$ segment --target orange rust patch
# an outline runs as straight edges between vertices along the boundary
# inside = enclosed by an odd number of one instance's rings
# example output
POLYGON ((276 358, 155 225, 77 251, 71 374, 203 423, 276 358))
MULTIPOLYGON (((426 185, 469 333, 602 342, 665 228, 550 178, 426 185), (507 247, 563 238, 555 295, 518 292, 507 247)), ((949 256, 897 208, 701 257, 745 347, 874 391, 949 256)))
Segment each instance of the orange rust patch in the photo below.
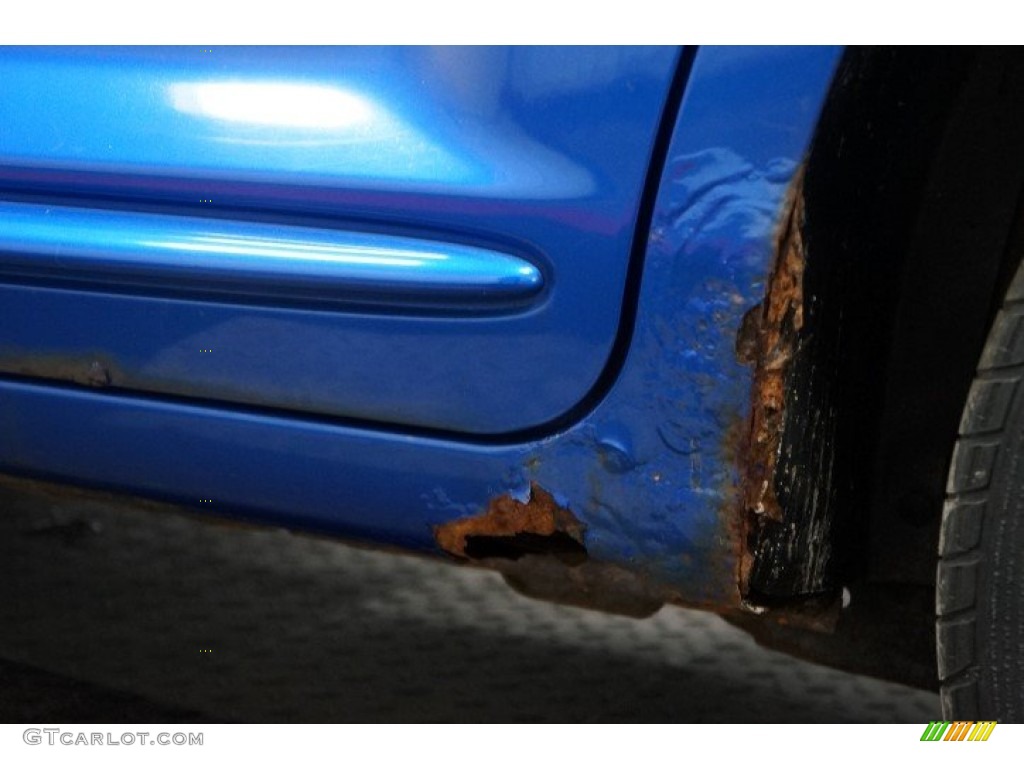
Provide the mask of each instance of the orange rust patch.
POLYGON ((777 241, 775 263, 769 277, 764 301, 747 314, 737 342, 737 352, 743 361, 755 364, 749 437, 745 455, 745 475, 743 480, 742 497, 744 510, 771 520, 782 521, 783 513, 775 493, 774 476, 784 424, 786 375, 795 352, 798 333, 803 326, 803 281, 805 253, 801 232, 804 214, 801 172, 794 181, 788 212, 777 241))
POLYGON ((582 547, 585 527, 569 510, 558 505, 551 494, 535 483, 531 483, 530 499, 524 503, 507 494, 492 500, 485 512, 479 515, 457 520, 434 527, 435 540, 443 550, 458 557, 469 558, 467 547, 474 538, 514 540, 517 536, 552 537, 559 536, 568 537, 582 547))

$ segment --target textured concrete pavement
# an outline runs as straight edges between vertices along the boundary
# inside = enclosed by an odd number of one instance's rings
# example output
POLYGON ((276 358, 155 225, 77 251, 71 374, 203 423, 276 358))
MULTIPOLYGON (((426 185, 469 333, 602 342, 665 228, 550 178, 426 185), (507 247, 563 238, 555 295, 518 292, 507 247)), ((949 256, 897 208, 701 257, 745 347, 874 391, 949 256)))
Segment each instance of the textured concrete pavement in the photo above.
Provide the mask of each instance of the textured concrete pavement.
POLYGON ((366 551, 281 531, 216 525, 184 515, 90 500, 59 503, 30 491, 2 489, 0 503, 0 659, 0 714, 9 720, 122 722, 199 721, 409 721, 926 722, 939 716, 937 695, 827 669, 758 647, 746 634, 711 614, 666 607, 650 619, 636 620, 532 601, 511 591, 496 574, 417 558, 366 551))

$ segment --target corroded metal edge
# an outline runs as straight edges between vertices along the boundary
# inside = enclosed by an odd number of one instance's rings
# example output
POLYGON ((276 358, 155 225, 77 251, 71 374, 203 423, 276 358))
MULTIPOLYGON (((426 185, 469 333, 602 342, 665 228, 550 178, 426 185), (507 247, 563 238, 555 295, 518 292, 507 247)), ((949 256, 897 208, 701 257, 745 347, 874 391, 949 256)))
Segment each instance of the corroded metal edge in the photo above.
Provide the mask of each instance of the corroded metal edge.
POLYGON ((753 562, 753 555, 749 543, 756 529, 766 521, 782 522, 785 515, 776 493, 775 474, 781 448, 787 403, 787 377, 797 349, 797 336, 804 324, 804 297, 803 278, 806 261, 805 243, 802 232, 804 218, 803 171, 802 167, 795 176, 788 192, 785 210, 776 240, 775 259, 766 284, 765 299, 746 313, 737 340, 737 357, 754 368, 748 431, 738 453, 740 465, 740 513, 742 520, 738 579, 741 592, 746 594, 753 562))

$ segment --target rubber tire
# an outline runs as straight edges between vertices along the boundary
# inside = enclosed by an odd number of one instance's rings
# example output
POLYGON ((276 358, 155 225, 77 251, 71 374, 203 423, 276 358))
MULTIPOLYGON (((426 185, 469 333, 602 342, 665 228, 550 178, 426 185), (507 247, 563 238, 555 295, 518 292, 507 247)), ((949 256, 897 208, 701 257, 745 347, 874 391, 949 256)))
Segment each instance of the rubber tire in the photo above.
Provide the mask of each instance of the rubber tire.
POLYGON ((1024 384, 1024 264, 1018 270, 989 333, 965 407, 951 463, 941 527, 936 591, 937 655, 944 719, 1024 722, 1024 384))

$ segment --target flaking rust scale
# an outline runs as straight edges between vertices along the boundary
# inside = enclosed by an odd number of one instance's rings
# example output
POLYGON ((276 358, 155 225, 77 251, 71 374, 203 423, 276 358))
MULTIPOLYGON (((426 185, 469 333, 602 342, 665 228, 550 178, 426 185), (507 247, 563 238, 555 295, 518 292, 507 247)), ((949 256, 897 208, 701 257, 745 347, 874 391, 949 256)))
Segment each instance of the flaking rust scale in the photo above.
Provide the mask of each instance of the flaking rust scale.
POLYGON ((746 594, 754 564, 751 544, 757 531, 767 522, 782 522, 785 513, 776 494, 776 474, 785 423, 787 376, 796 351, 798 336, 804 324, 804 290, 803 281, 806 256, 802 233, 804 212, 802 168, 794 178, 776 242, 776 256, 766 284, 765 299, 744 316, 736 341, 736 351, 739 361, 754 366, 749 425, 746 439, 741 442, 737 457, 740 463, 740 516, 742 530, 739 542, 738 579, 741 593, 746 594))
POLYGON ((786 403, 786 376, 796 348, 797 335, 803 326, 803 279, 805 255, 801 231, 803 217, 802 172, 795 179, 787 212, 778 240, 776 260, 768 280, 765 300, 750 311, 744 319, 737 341, 737 354, 741 361, 754 364, 750 430, 745 459, 745 470, 742 495, 744 509, 769 520, 782 521, 783 513, 775 493, 774 476, 782 436, 786 403))

